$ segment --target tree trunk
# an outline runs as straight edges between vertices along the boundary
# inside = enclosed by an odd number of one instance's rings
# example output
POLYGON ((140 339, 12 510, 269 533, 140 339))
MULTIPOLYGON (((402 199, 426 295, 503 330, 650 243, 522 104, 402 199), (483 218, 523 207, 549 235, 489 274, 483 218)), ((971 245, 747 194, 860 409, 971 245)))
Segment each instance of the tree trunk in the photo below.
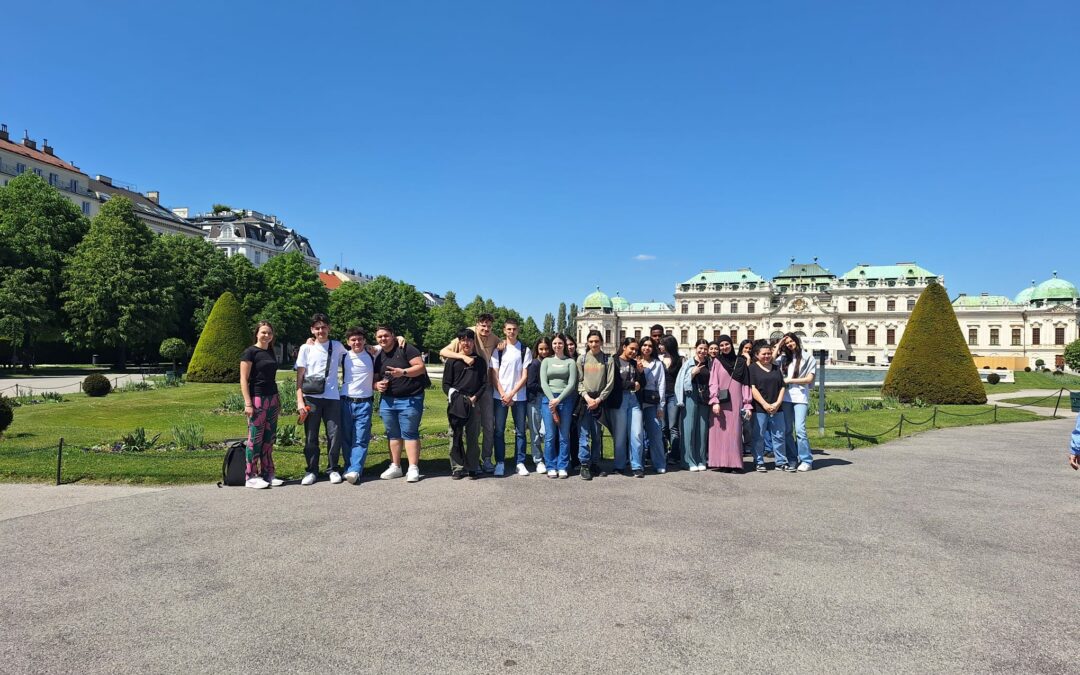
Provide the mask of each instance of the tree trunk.
POLYGON ((127 347, 126 343, 121 343, 118 347, 117 359, 115 365, 118 370, 124 371, 126 367, 127 353, 127 347))

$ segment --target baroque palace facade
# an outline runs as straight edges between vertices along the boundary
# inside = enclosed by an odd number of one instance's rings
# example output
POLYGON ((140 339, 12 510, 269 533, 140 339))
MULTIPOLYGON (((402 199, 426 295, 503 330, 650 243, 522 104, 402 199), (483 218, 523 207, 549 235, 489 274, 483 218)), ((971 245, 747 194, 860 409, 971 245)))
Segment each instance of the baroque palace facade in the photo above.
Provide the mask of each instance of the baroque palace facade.
MULTIPOLYGON (((838 337, 844 348, 830 350, 830 358, 838 362, 879 365, 888 363, 901 339, 910 314, 921 292, 931 283, 944 284, 944 278, 911 262, 888 265, 860 264, 838 277, 815 260, 809 264, 795 261, 769 280, 746 268, 729 271, 705 270, 676 285, 673 305, 663 302, 630 302, 620 296, 610 297, 598 289, 584 300, 575 324, 579 344, 590 330, 599 330, 605 338, 605 350, 612 351, 623 337, 648 335, 650 326, 660 323, 687 352, 698 338, 712 340, 725 333, 737 343, 744 339, 773 338, 789 331, 836 345, 838 337)), ((1080 291, 1055 273, 1051 278, 1023 290, 1014 298, 984 294, 976 296, 959 295, 952 301, 960 327, 978 364, 1020 369, 1042 359, 1048 367, 1062 366, 1064 346, 1080 337, 1080 291)))

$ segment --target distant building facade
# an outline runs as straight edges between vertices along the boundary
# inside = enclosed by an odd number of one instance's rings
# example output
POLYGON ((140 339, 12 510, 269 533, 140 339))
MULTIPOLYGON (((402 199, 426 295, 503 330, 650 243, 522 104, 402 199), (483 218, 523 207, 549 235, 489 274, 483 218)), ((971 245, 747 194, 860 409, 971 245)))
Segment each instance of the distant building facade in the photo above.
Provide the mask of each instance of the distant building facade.
POLYGON ((257 267, 280 255, 296 251, 300 252, 308 264, 315 269, 319 270, 319 262, 307 238, 285 225, 273 215, 267 215, 251 210, 232 210, 218 213, 200 214, 190 217, 186 208, 173 209, 173 213, 201 230, 206 238, 215 246, 223 250, 228 257, 239 255, 246 257, 257 267))
POLYGON ((11 140, 6 124, 0 124, 0 179, 4 186, 12 178, 28 171, 33 172, 44 179, 75 204, 85 216, 92 218, 99 212, 100 200, 90 187, 90 178, 73 164, 58 157, 46 138, 39 149, 36 142, 25 135, 21 142, 15 142, 11 140))
POLYGON ((121 196, 128 198, 133 203, 135 215, 156 234, 176 234, 201 238, 205 236, 202 229, 193 225, 159 204, 160 192, 150 191, 144 194, 120 185, 115 185, 109 176, 98 175, 89 181, 90 188, 101 205, 112 197, 121 196))

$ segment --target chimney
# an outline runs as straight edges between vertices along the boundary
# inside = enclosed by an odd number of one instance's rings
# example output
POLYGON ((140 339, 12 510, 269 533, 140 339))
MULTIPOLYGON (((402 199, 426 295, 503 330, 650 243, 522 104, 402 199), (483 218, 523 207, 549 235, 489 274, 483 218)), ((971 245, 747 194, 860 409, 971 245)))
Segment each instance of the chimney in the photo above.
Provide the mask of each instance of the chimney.
POLYGON ((112 178, 104 175, 97 175, 96 180, 106 185, 112 186, 112 178))
POLYGON ((49 146, 47 139, 43 139, 42 150, 47 154, 52 156, 54 153, 53 147, 49 146))
POLYGON ((36 142, 28 137, 28 130, 24 130, 24 138, 22 144, 29 149, 36 150, 36 142))
POLYGON ((6 124, 0 124, 0 140, 8 141, 10 140, 9 135, 8 128, 6 124))
POLYGON ((156 204, 159 204, 160 195, 159 191, 148 191, 146 194, 147 199, 156 204))

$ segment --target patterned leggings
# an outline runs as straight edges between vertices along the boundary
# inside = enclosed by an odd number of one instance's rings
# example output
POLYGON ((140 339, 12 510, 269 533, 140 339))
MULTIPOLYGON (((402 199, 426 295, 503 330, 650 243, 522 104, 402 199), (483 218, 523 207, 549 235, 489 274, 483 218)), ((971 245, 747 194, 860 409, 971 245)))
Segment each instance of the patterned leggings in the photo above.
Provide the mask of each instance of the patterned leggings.
POLYGON ((276 394, 269 398, 257 396, 252 397, 254 413, 249 419, 246 453, 246 479, 261 477, 268 480, 275 472, 272 454, 280 408, 280 397, 276 394))

